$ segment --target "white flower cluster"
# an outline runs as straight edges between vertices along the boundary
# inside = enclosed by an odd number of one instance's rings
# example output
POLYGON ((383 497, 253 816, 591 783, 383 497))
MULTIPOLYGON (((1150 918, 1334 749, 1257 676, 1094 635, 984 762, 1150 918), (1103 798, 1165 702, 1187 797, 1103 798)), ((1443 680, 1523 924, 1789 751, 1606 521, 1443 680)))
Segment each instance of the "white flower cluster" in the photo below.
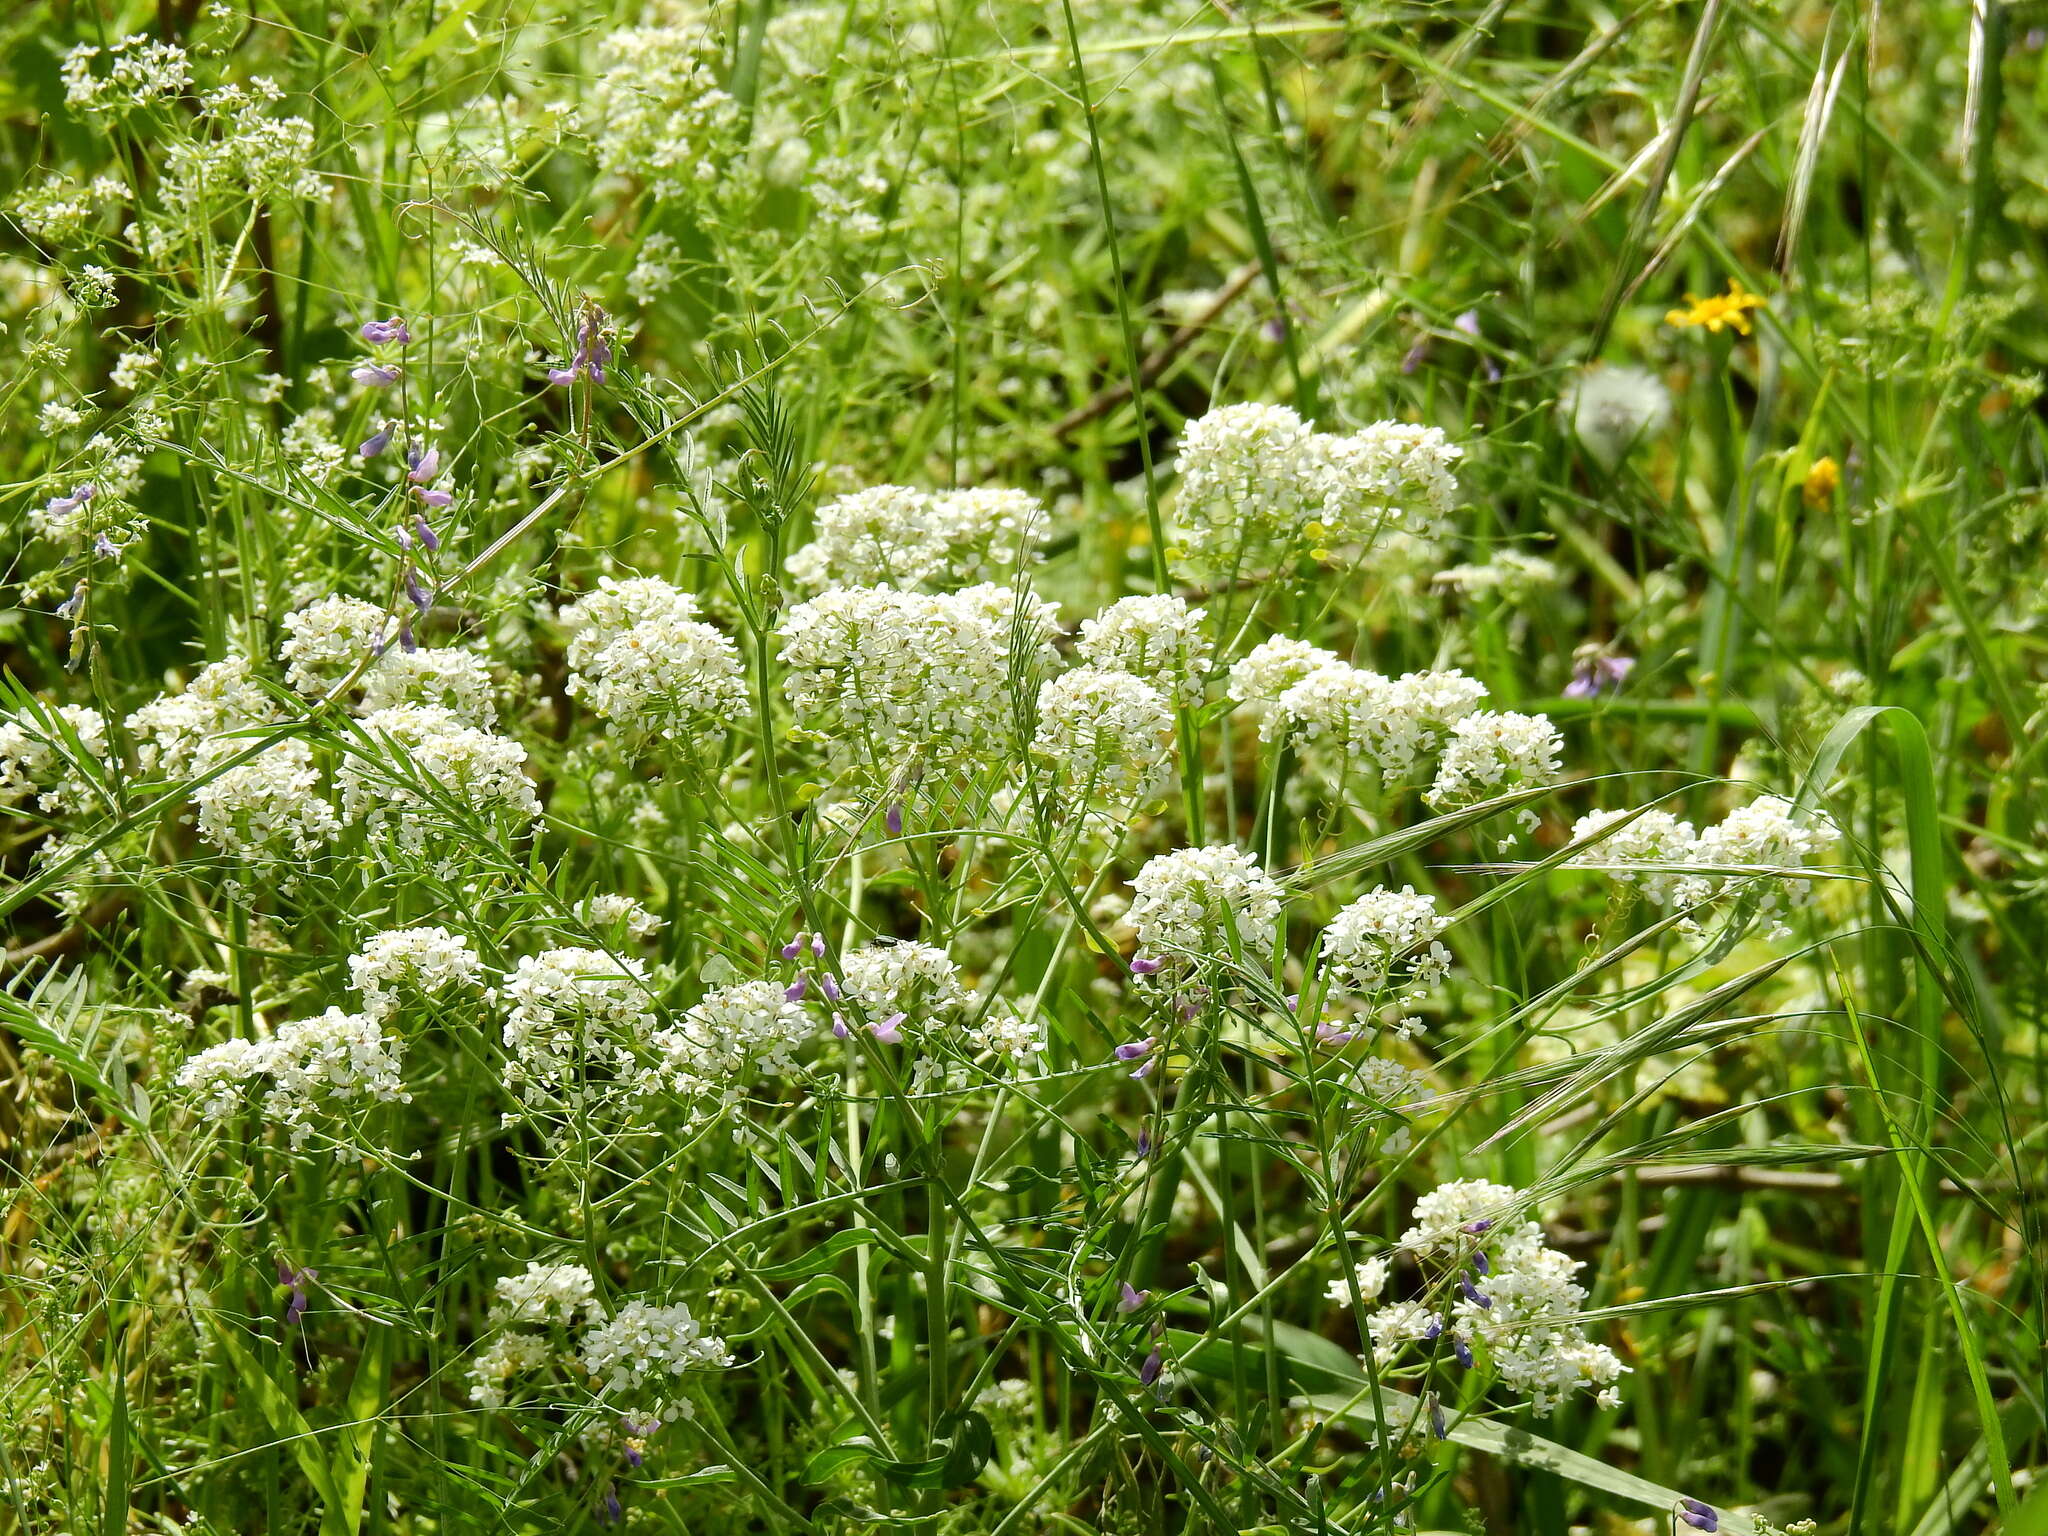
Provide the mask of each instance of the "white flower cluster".
POLYGON ((663 196, 712 198, 735 191, 733 156, 742 116, 738 102, 718 83, 716 30, 701 18, 696 24, 615 29, 601 41, 590 104, 591 136, 599 166, 608 174, 646 183, 663 196))
POLYGON ((1481 711, 1453 722, 1435 780, 1425 798, 1440 807, 1484 799, 1518 789, 1552 782, 1559 774, 1562 737, 1549 718, 1510 712, 1481 711))
POLYGON ((1379 886, 1342 908, 1324 933, 1323 955, 1341 986, 1372 995, 1388 985, 1398 967, 1403 967, 1417 985, 1428 986, 1447 974, 1452 957, 1437 939, 1447 925, 1433 896, 1416 893, 1410 885, 1396 891, 1379 886))
MULTIPOLYGON (((518 741, 471 725, 446 710, 420 705, 399 705, 367 715, 362 726, 396 758, 362 750, 350 754, 335 773, 345 817, 406 854, 420 854, 445 834, 468 839, 471 834, 451 818, 464 813, 504 822, 512 834, 522 833, 541 812, 536 792, 523 770, 527 751, 518 741)), ((459 860, 443 859, 443 868, 459 868, 459 860)))
POLYGON ((570 636, 567 651, 571 692, 587 699, 596 713, 621 726, 674 738, 719 734, 745 716, 748 700, 737 645, 721 631, 697 618, 696 598, 657 578, 602 578, 598 589, 564 608, 561 618, 570 636))
POLYGON ((301 694, 312 698, 324 695, 365 661, 382 641, 389 628, 389 616, 375 604, 344 595, 333 594, 287 616, 282 623, 287 636, 279 647, 279 658, 287 664, 286 681, 301 694))
POLYGON ((630 897, 615 893, 597 893, 586 897, 578 906, 578 915, 587 926, 600 930, 614 930, 633 940, 644 941, 654 938, 667 922, 630 897))
POLYGON ((1061 787, 1082 800, 1102 800, 1118 806, 1130 806, 1152 792, 1169 760, 1174 729, 1173 709, 1158 688, 1129 672, 1084 665, 1049 681, 1041 688, 1032 751, 1051 768, 1061 787))
POLYGON ((902 1013, 908 1023, 919 1028, 953 1015, 969 1001, 954 961, 944 950, 915 941, 878 941, 845 955, 839 985, 846 997, 860 1004, 874 1022, 902 1013))
POLYGON ((442 710, 469 725, 487 729, 496 723, 493 682, 487 666, 476 654, 461 649, 420 647, 410 651, 398 647, 382 653, 363 677, 361 712, 371 714, 399 706, 412 705, 442 710))
POLYGON ((1260 968, 1274 945, 1283 901, 1282 889, 1251 855, 1229 845, 1179 849, 1150 859, 1132 880, 1134 896, 1126 917, 1137 932, 1141 962, 1174 957, 1201 961, 1228 958, 1232 953, 1232 934, 1245 963, 1260 968))
MULTIPOLYGON (((1738 878, 1776 882, 1760 887, 1759 912, 1775 918, 1770 934, 1779 938, 1787 931, 1781 917, 1787 903, 1809 899, 1813 883, 1788 872, 1810 866, 1840 843, 1840 829, 1819 809, 1796 813, 1791 801, 1767 794, 1731 812, 1719 823, 1702 831, 1662 810, 1646 810, 1590 848, 1574 862, 1611 867, 1616 878, 1640 890, 1646 899, 1669 908, 1695 908, 1710 900, 1723 885, 1738 878)), ((1593 812, 1579 819, 1573 829, 1574 842, 1597 836, 1627 813, 1593 812)))
POLYGON ((318 1113, 365 1101, 401 1102, 409 1100, 401 1075, 403 1043, 386 1036, 378 1019, 366 1013, 351 1014, 331 1007, 318 1018, 285 1024, 270 1041, 229 1040, 188 1058, 178 1074, 178 1085, 196 1096, 200 1113, 212 1121, 226 1118, 238 1107, 243 1084, 263 1076, 272 1082, 261 1106, 266 1119, 287 1126, 293 1148, 300 1148, 314 1132, 318 1113))
POLYGON ((0 723, 0 801, 34 795, 39 809, 53 815, 85 809, 91 798, 91 781, 85 770, 87 760, 107 761, 109 751, 107 723, 101 712, 84 706, 64 705, 48 712, 55 718, 24 711, 0 723))
POLYGON ((731 1365, 733 1357, 722 1340, 705 1333, 685 1304, 657 1305, 634 1299, 624 1304, 611 1318, 586 1330, 581 1341, 582 1363, 606 1395, 632 1394, 652 1380, 658 1385, 690 1370, 731 1365))
POLYGON ((1346 436, 1316 432, 1285 406, 1244 404, 1219 407, 1187 425, 1180 444, 1174 538, 1178 562, 1194 575, 1262 568, 1310 547, 1323 552, 1344 548, 1361 557, 1384 532, 1398 530, 1427 537, 1443 522, 1457 501, 1454 467, 1462 452, 1437 429, 1385 421, 1346 436))
POLYGON ((405 992, 430 1000, 454 991, 483 986, 483 965, 466 938, 435 925, 378 933, 349 959, 350 987, 361 995, 364 1011, 374 1017, 386 1018, 399 1011, 405 992))
POLYGON ((302 861, 322 851, 340 830, 341 822, 325 797, 309 744, 289 737, 265 748, 248 761, 221 772, 192 791, 199 836, 224 853, 253 862, 302 861))
POLYGON ((901 589, 948 588, 989 582, 1007 585, 1018 568, 1035 562, 1050 534, 1044 506, 1027 492, 996 487, 933 492, 886 484, 829 500, 817 507, 814 538, 785 562, 792 578, 809 589, 884 585, 901 589))
POLYGON ((751 1073, 781 1074, 792 1067, 796 1050, 816 1034, 816 1022, 786 994, 786 988, 770 980, 747 980, 716 989, 685 1011, 676 1027, 656 1031, 648 1041, 656 1060, 639 1078, 642 1093, 668 1092, 687 1096, 735 1094, 743 1090, 751 1073))
MULTIPOLYGON (((1573 1279, 1581 1264, 1549 1248, 1536 1221, 1514 1219, 1529 1201, 1523 1191, 1482 1180, 1448 1182, 1418 1200, 1400 1244, 1419 1260, 1457 1276, 1448 1315, 1422 1309, 1459 1351, 1481 1344, 1493 1369, 1508 1389, 1527 1394, 1536 1413, 1548 1414, 1574 1391, 1592 1391, 1600 1407, 1619 1406, 1618 1379, 1627 1369, 1610 1348, 1586 1341, 1578 1318, 1587 1292, 1573 1279)), ((1428 1328, 1401 1341, 1414 1342, 1429 1336, 1428 1328)))
POLYGON ((1486 696, 1482 684, 1456 670, 1413 672, 1393 679, 1353 666, 1321 648, 1282 638, 1264 642, 1231 668, 1229 694, 1255 717, 1265 740, 1285 740, 1336 777, 1365 766, 1393 781, 1404 777, 1468 717, 1486 696))
POLYGON ((512 1377, 553 1364, 561 1355, 546 1334, 521 1329, 573 1327, 579 1320, 598 1316, 593 1276, 582 1265, 529 1263, 523 1274, 498 1278, 487 1322, 494 1335, 472 1360, 468 1373, 471 1400, 483 1408, 502 1408, 512 1377))
POLYGON ((1213 645, 1206 631, 1206 615, 1173 594, 1127 596, 1081 624, 1077 649, 1084 660, 1098 669, 1128 674, 1152 683, 1179 704, 1199 704, 1208 674, 1213 645))
POLYGON ((281 717, 271 698, 255 680, 251 663, 247 657, 230 657, 203 667, 181 693, 163 695, 133 711, 125 721, 143 769, 173 780, 202 771, 224 748, 230 751, 239 743, 218 741, 226 733, 275 722, 281 717))
POLYGON ((631 957, 617 958, 597 950, 569 946, 521 958, 502 989, 512 1006, 503 1029, 503 1042, 512 1059, 511 1078, 531 1102, 541 1102, 590 1069, 621 1075, 632 1070, 639 1046, 648 1039, 654 1025, 644 964, 631 957))
POLYGON ((807 724, 836 724, 838 747, 891 775, 908 759, 922 756, 942 763, 964 761, 995 742, 1008 716, 1010 663, 1014 638, 1026 655, 1044 661, 1055 614, 1053 606, 1028 595, 1020 608, 1012 588, 987 584, 952 594, 921 594, 874 587, 830 591, 793 608, 780 631, 790 702, 807 724))

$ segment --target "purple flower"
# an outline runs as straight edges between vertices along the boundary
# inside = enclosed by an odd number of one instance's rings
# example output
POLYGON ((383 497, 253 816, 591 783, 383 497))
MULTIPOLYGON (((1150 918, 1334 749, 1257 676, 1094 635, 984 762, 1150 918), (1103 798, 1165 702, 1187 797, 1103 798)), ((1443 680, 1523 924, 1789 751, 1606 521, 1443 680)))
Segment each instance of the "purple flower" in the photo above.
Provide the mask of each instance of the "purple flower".
POLYGON ((834 977, 829 973, 821 973, 820 982, 823 993, 831 1001, 835 1003, 842 1001, 842 992, 834 977))
POLYGON ((901 836, 904 824, 904 815, 902 803, 898 800, 889 807, 885 817, 885 823, 890 836, 901 836))
POLYGON ((444 509, 452 504, 453 498, 452 493, 436 488, 422 488, 419 492, 420 499, 425 505, 437 509, 444 509))
POLYGON ((1679 1518, 1687 1525, 1697 1530, 1712 1533, 1719 1530, 1718 1512, 1713 1506, 1689 1497, 1680 1497, 1679 1518))
POLYGON ((1157 1057, 1145 1059, 1134 1071, 1127 1075, 1133 1080, 1142 1080, 1150 1075, 1157 1063, 1157 1057))
POLYGON ((1317 1025, 1316 1030, 1318 1041, 1325 1046, 1334 1049, 1347 1045, 1357 1038, 1356 1032, 1327 1021, 1317 1025))
POLYGON ((1143 976, 1155 974, 1163 968, 1163 960, 1136 955, 1129 963, 1129 969, 1132 974, 1143 976))
POLYGON ((1139 1375, 1142 1386, 1150 1387, 1158 1381, 1163 1369, 1163 1358, 1156 1344, 1141 1365, 1139 1375))
POLYGON ((849 1038, 849 1031, 843 1016, 835 1013, 832 1020, 831 1031, 835 1038, 842 1040, 849 1038))
POLYGON ((808 991, 809 980, 808 973, 798 975, 794 982, 785 989, 785 998, 787 1002, 795 1003, 803 1001, 808 991))
POLYGON ((410 615, 401 622, 398 635, 401 648, 404 653, 409 654, 416 652, 417 647, 411 624, 410 615))
POLYGON ((384 388, 396 383, 402 374, 398 366, 365 362, 355 366, 351 371, 351 377, 359 384, 369 388, 384 388))
POLYGON ((1438 1441, 1447 1440, 1447 1426, 1440 1400, 1434 1393, 1429 1396, 1429 1410, 1432 1434, 1438 1441))
POLYGON ((1149 1291, 1141 1291, 1135 1288, 1127 1281, 1122 1281, 1121 1286, 1121 1295, 1116 1307, 1118 1313, 1127 1314, 1137 1311, 1145 1304, 1149 1297, 1149 1291))
POLYGON ((283 1320, 288 1326, 297 1324, 308 1309, 308 1298, 305 1286, 318 1279, 317 1269, 295 1267, 281 1256, 276 1262, 279 1282, 290 1291, 283 1320))
POLYGON ((578 327, 576 352, 568 366, 548 369, 550 383, 561 388, 573 384, 579 375, 586 373, 594 385, 603 385, 605 377, 605 368, 612 359, 612 349, 603 332, 604 312, 595 305, 590 305, 578 327))
POLYGON ((1148 1127, 1141 1126, 1134 1141, 1134 1154, 1140 1158, 1148 1158, 1152 1149, 1152 1141, 1148 1127))
POLYGON ((405 574, 404 585, 408 598, 420 612, 424 613, 430 606, 429 597, 419 582, 416 573, 409 567, 405 574))
POLYGON ((1440 1319, 1432 1319, 1423 1331, 1422 1338, 1424 1342, 1432 1342, 1443 1334, 1443 1325, 1440 1319))
POLYGON ((439 448, 429 448, 423 451, 414 448, 408 456, 408 479, 417 484, 425 484, 431 481, 439 471, 439 448))
POLYGON ((618 1524, 622 1517, 622 1509, 615 1487, 606 1489, 599 1517, 602 1524, 611 1525, 618 1524))
POLYGON ((906 1013, 899 1011, 871 1025, 871 1032, 876 1039, 886 1044, 895 1045, 901 1043, 901 1026, 906 1020, 906 1013))
POLYGON ((1429 342, 1428 337, 1424 336, 1411 346, 1404 356, 1399 368, 1403 375, 1412 375, 1418 371, 1427 357, 1429 342))
POLYGON ((1487 1275, 1490 1271, 1490 1263, 1486 1256, 1483 1252, 1475 1252, 1473 1259, 1474 1267, 1480 1276, 1487 1275))
POLYGON ((70 495, 51 498, 46 505, 46 515, 67 517, 76 512, 97 495, 97 485, 92 482, 85 482, 76 487, 70 495))
POLYGON ((1138 1061, 1149 1055, 1156 1043, 1156 1037, 1146 1037, 1138 1041, 1117 1045, 1114 1053, 1118 1060, 1126 1062, 1138 1061))
POLYGON ((57 617, 68 619, 78 613, 84 604, 88 590, 87 582, 80 580, 75 586, 71 595, 55 609, 57 617))
POLYGON ((1449 1336, 1454 1355, 1461 1366, 1467 1369, 1473 1368, 1474 1360, 1473 1354, 1466 1342, 1453 1332, 1449 1336))
POLYGON ((808 931, 799 931, 793 940, 783 946, 780 952, 782 958, 786 961, 795 959, 801 952, 809 936, 808 931))
POLYGON ((812 955, 817 958, 823 958, 827 951, 826 939, 821 931, 812 935, 811 940, 812 955))
POLYGON ((1618 692, 1636 664, 1632 657, 1617 656, 1596 656, 1576 662, 1573 678, 1562 690, 1564 698, 1590 698, 1609 691, 1618 692))
POLYGON ((1476 1236, 1482 1235, 1489 1231, 1495 1224, 1495 1218, 1481 1218, 1465 1224, 1461 1229, 1465 1234, 1476 1236))
POLYGON ((1484 1309, 1490 1310, 1493 1304, 1491 1299, 1479 1291, 1469 1275, 1461 1274, 1458 1281, 1459 1288, 1467 1300, 1484 1309))
POLYGON ((366 461, 376 458, 388 448, 392 440, 394 429, 392 425, 387 423, 378 431, 359 445, 358 451, 359 457, 366 461))
POLYGON ((360 334, 365 341, 375 345, 383 345, 395 342, 401 345, 410 344, 412 336, 405 322, 401 318, 395 317, 381 321, 374 320, 365 322, 360 326, 360 334))
POLYGON ((422 546, 432 553, 440 549, 440 541, 431 526, 424 517, 416 516, 414 520, 414 526, 422 546))
POLYGON ((103 558, 119 558, 121 552, 119 546, 114 543, 106 532, 102 531, 97 535, 94 546, 96 554, 103 558))

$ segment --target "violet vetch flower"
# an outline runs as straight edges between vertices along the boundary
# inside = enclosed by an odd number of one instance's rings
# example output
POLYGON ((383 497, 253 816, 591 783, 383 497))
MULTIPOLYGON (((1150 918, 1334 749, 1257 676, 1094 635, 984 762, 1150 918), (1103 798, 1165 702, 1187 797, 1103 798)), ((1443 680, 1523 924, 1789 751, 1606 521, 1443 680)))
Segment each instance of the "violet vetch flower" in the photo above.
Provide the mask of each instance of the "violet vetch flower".
POLYGON ((420 500, 428 506, 437 509, 444 509, 452 504, 453 496, 450 492, 436 488, 422 488, 419 492, 420 500))
POLYGON ((364 362, 351 369, 351 377, 359 384, 369 388, 384 388, 396 383, 402 374, 398 366, 364 362))
POLYGON ((885 823, 890 836, 901 836, 904 824, 904 815, 902 803, 898 800, 889 807, 885 817, 885 823))
POLYGON ((424 613, 430 605, 430 599, 418 580, 417 575, 412 569, 408 568, 405 574, 404 586, 409 599, 420 612, 424 613))
POLYGON ((1484 1309, 1490 1310, 1493 1304, 1492 1299, 1479 1291, 1469 1275, 1461 1274, 1458 1281, 1459 1288, 1467 1300, 1484 1309))
POLYGON ((602 309, 592 305, 587 308, 578 328, 576 351, 568 367, 549 368, 548 375, 551 384, 561 387, 572 385, 580 374, 587 374, 593 385, 603 385, 605 368, 612 359, 612 348, 602 331, 606 317, 602 309))
POLYGON ((88 589, 86 582, 81 579, 75 586, 71 595, 55 609, 58 618, 69 619, 76 615, 84 604, 88 589))
POLYGON ((1152 1149, 1152 1142, 1148 1127, 1141 1126, 1134 1141, 1134 1154, 1140 1158, 1148 1158, 1152 1149))
POLYGON ((1718 1511, 1712 1506, 1689 1497, 1680 1497, 1679 1518, 1687 1525, 1697 1530, 1711 1533, 1719 1531, 1718 1511))
POLYGON ((783 946, 780 952, 781 958, 787 961, 796 959, 804 947, 809 937, 808 931, 799 931, 793 940, 783 946))
POLYGON ((408 655, 417 652, 417 646, 409 615, 400 625, 398 637, 402 651, 408 655))
POLYGON ((414 520, 414 527, 422 546, 431 552, 437 552, 440 547, 440 540, 425 518, 416 516, 414 520))
POLYGON ((1162 969, 1164 962, 1158 959, 1141 956, 1135 956, 1129 963, 1129 970, 1136 975, 1153 975, 1162 969))
POLYGON ((1149 1291, 1142 1291, 1135 1288, 1127 1281, 1122 1281, 1121 1286, 1121 1295, 1116 1307, 1118 1313, 1127 1314, 1137 1311, 1145 1304, 1149 1297, 1149 1291))
POLYGON ((375 320, 364 322, 360 328, 361 338, 374 345, 383 345, 395 342, 401 345, 410 344, 412 336, 405 322, 400 318, 395 316, 387 320, 379 321, 375 320))
POLYGON ((1440 1441, 1447 1440, 1447 1428, 1445 1416, 1439 1399, 1434 1393, 1429 1396, 1429 1409, 1431 1429, 1434 1438, 1440 1441))
POLYGON ((1443 1334, 1443 1325, 1440 1319, 1432 1319, 1422 1333, 1422 1341, 1431 1343, 1443 1334))
POLYGON ((1319 1043, 1334 1049, 1347 1045, 1357 1038, 1356 1032, 1326 1021, 1317 1025, 1316 1032, 1319 1043))
POLYGON ((1465 1224, 1461 1229, 1465 1234, 1476 1236, 1482 1235, 1489 1231, 1496 1222, 1493 1218, 1481 1218, 1465 1224))
POLYGON ((817 958, 823 958, 828 950, 823 932, 811 935, 811 948, 813 956, 817 958))
POLYGON ((1146 1037, 1138 1041, 1118 1045, 1115 1049, 1115 1055, 1121 1061, 1129 1062, 1143 1059, 1151 1052, 1156 1043, 1156 1037, 1146 1037))
POLYGON ((295 1267, 281 1257, 276 1261, 279 1280, 290 1292, 283 1320, 288 1326, 297 1324, 308 1309, 307 1285, 319 1278, 317 1269, 295 1267))
POLYGON ((1483 1252, 1475 1252, 1473 1259, 1474 1267, 1479 1275, 1484 1276, 1490 1273, 1490 1262, 1483 1252))
POLYGON ((358 450, 359 457, 366 461, 380 456, 389 446, 392 440, 394 429, 392 425, 388 424, 360 444, 358 450))
POLYGON ((1157 1058, 1148 1058, 1128 1075, 1132 1080, 1142 1080, 1149 1076, 1157 1063, 1157 1058))
POLYGON ((619 1523, 622 1518, 622 1508, 615 1488, 608 1488, 604 1497, 600 1517, 601 1524, 612 1525, 619 1523))
POLYGON ((1609 691, 1618 692, 1635 666, 1634 658, 1625 656, 1594 656, 1576 662, 1572 680, 1561 690, 1565 698, 1592 698, 1609 691))
POLYGON ((97 487, 95 482, 84 482, 77 486, 70 495, 53 497, 46 504, 46 514, 57 517, 67 517, 79 510, 97 495, 97 487))
POLYGON ((1453 1333, 1449 1335, 1453 1352, 1462 1368, 1471 1369, 1474 1363, 1474 1358, 1468 1344, 1457 1334, 1453 1333))
POLYGON ((900 1010, 871 1025, 871 1032, 876 1039, 886 1044, 894 1045, 901 1043, 901 1027, 908 1016, 900 1010))
POLYGON ((820 982, 823 993, 831 1001, 835 1003, 842 1001, 842 992, 835 979, 830 973, 821 973, 820 982))
POLYGON ((801 1002, 808 992, 809 978, 807 973, 798 975, 795 981, 785 989, 785 999, 791 1003, 801 1002))
POLYGON ((431 481, 439 471, 439 448, 429 448, 423 451, 414 448, 408 456, 408 479, 417 484, 425 484, 431 481))
POLYGON ((119 558, 121 551, 119 546, 114 543, 106 532, 102 531, 96 537, 94 548, 97 555, 103 558, 119 558))
POLYGON ((849 1038, 849 1031, 844 1019, 843 1015, 834 1014, 831 1031, 835 1038, 842 1040, 849 1038))
POLYGON ((1139 1375, 1142 1386, 1151 1387, 1158 1381, 1163 1369, 1163 1359, 1159 1348, 1155 1345, 1141 1365, 1139 1375))

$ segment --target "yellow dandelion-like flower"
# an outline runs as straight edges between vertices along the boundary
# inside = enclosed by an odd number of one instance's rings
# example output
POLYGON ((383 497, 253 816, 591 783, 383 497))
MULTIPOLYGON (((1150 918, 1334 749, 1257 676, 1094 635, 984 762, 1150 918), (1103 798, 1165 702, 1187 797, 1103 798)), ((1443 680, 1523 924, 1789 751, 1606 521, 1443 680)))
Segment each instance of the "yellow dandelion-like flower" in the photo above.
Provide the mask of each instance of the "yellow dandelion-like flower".
POLYGON ((1688 292, 1686 308, 1668 311, 1666 318, 1668 324, 1679 328, 1702 327, 1717 334, 1726 326, 1745 336, 1752 332, 1748 311, 1765 307, 1766 300, 1744 289, 1738 280, 1730 278, 1727 294, 1702 298, 1688 292))
POLYGON ((1830 456, 1823 456, 1814 462, 1805 476, 1802 488, 1803 499, 1809 508, 1820 509, 1828 504, 1841 482, 1841 472, 1837 461, 1830 456))

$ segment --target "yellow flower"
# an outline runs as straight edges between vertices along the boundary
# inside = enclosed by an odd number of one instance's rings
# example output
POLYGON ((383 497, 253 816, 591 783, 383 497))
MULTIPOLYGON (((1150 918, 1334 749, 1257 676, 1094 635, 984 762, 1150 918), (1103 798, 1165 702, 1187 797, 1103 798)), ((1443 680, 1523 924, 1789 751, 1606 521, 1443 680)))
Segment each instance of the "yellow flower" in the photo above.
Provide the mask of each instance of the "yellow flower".
POLYGON ((1841 474, 1839 464, 1830 456, 1823 456, 1814 462, 1805 477, 1802 489, 1804 501, 1808 508, 1819 509, 1827 505, 1840 484, 1841 474))
POLYGON ((1745 290, 1737 279, 1730 278, 1726 295, 1703 298, 1687 293, 1688 308, 1668 311, 1666 318, 1668 324, 1682 328, 1701 326, 1717 334, 1727 325, 1744 336, 1751 334, 1752 326, 1746 311, 1766 307, 1764 299, 1745 290))

